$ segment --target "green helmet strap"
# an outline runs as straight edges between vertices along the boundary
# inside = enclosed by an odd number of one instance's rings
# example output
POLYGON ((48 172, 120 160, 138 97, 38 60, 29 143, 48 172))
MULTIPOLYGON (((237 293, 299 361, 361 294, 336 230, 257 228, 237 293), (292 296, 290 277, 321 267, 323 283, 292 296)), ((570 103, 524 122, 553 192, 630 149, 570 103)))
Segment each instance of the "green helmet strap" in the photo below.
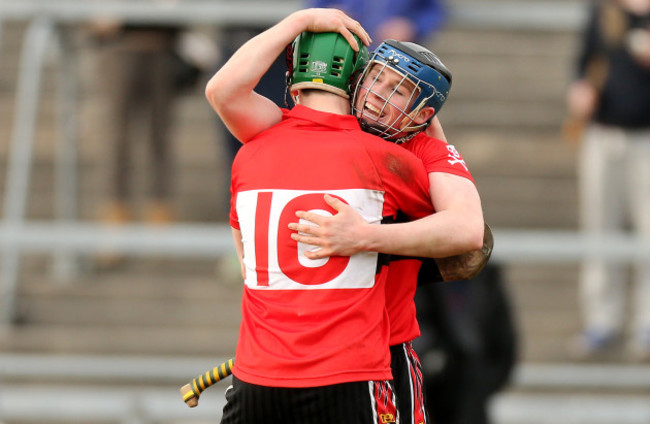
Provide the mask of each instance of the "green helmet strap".
POLYGON ((289 87, 291 92, 301 89, 317 89, 327 91, 346 98, 350 98, 351 86, 353 81, 364 68, 368 61, 368 50, 361 42, 359 38, 355 36, 359 47, 358 53, 353 50, 346 39, 340 33, 320 33, 302 32, 294 41, 291 46, 292 60, 289 70, 289 87))

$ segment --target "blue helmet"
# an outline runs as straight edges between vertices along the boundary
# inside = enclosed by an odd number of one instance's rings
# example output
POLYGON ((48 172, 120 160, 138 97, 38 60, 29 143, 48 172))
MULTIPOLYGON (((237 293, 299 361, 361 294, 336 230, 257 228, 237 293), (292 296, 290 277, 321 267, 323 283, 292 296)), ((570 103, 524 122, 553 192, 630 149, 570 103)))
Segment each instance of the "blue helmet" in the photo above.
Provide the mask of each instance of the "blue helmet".
POLYGON ((448 95, 451 87, 452 78, 451 73, 448 69, 436 55, 427 49, 417 44, 410 42, 401 42, 393 40, 386 40, 374 52, 372 59, 376 61, 381 60, 397 70, 407 74, 409 79, 421 89, 419 96, 415 100, 415 105, 419 105, 423 100, 427 106, 435 107, 436 113, 440 110, 448 95))
MULTIPOLYGON (((434 116, 439 112, 448 96, 452 80, 451 72, 434 53, 415 43, 392 40, 386 40, 374 51, 362 80, 367 76, 373 65, 381 65, 382 72, 387 68, 396 72, 415 86, 411 95, 408 110, 399 109, 404 118, 392 123, 365 122, 363 109, 356 102, 359 97, 364 95, 360 94, 361 82, 356 87, 353 105, 353 112, 371 131, 385 138, 390 139, 401 137, 404 133, 411 133, 421 130, 429 124, 430 120, 423 124, 413 124, 413 118, 423 107, 431 107, 435 109, 434 116)), ((382 113, 390 102, 392 94, 386 98, 382 113)), ((364 87, 366 91, 372 92, 372 84, 370 88, 364 87)))

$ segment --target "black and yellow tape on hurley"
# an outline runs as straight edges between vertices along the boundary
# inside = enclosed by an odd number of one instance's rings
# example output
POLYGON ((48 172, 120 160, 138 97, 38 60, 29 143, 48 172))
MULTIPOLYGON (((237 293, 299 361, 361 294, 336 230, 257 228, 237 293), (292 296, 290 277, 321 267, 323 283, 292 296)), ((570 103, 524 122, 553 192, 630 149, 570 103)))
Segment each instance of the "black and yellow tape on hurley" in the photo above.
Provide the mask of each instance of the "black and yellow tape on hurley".
POLYGON ((234 358, 232 358, 227 361, 215 367, 211 370, 195 378, 189 383, 181 387, 180 391, 183 397, 184 402, 190 407, 194 407, 198 405, 198 400, 202 392, 209 387, 232 374, 232 369, 234 365, 234 358))

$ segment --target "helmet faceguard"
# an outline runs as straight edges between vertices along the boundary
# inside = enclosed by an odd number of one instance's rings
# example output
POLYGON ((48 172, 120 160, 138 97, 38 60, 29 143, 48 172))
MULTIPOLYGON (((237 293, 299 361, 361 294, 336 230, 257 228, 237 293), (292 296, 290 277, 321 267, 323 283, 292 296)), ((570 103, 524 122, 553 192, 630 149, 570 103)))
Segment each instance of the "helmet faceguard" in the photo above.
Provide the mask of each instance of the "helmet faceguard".
POLYGON ((422 109, 426 107, 435 108, 432 117, 440 110, 448 95, 451 84, 451 74, 438 57, 428 50, 414 43, 386 40, 374 52, 367 67, 355 88, 352 104, 353 112, 366 130, 389 140, 397 140, 423 129, 430 124, 430 119, 422 123, 415 123, 414 120, 422 109), (379 82, 388 76, 389 72, 395 82, 390 92, 378 91, 379 82), (397 93, 403 94, 405 89, 409 93, 408 101, 401 107, 396 103, 397 93), (381 122, 385 112, 397 110, 397 116, 390 122, 381 122), (368 102, 369 95, 374 101, 368 102), (368 104, 373 102, 374 106, 368 104))
POLYGON ((359 47, 359 52, 355 52, 344 37, 338 33, 322 33, 302 32, 294 41, 287 51, 287 64, 289 68, 288 85, 290 92, 302 89, 315 89, 327 91, 349 99, 353 84, 361 73, 368 62, 368 51, 359 38, 355 36, 359 47))

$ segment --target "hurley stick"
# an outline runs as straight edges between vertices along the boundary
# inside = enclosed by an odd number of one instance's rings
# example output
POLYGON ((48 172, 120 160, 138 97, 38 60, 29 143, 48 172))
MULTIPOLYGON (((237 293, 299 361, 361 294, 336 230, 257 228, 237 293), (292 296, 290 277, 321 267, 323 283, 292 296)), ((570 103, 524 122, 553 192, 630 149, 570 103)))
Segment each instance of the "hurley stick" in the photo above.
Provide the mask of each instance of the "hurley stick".
POLYGON ((190 407, 194 407, 198 405, 199 398, 202 392, 209 387, 232 374, 232 369, 234 365, 234 358, 232 358, 227 361, 215 367, 211 370, 195 378, 189 383, 181 387, 180 391, 185 402, 190 407))

